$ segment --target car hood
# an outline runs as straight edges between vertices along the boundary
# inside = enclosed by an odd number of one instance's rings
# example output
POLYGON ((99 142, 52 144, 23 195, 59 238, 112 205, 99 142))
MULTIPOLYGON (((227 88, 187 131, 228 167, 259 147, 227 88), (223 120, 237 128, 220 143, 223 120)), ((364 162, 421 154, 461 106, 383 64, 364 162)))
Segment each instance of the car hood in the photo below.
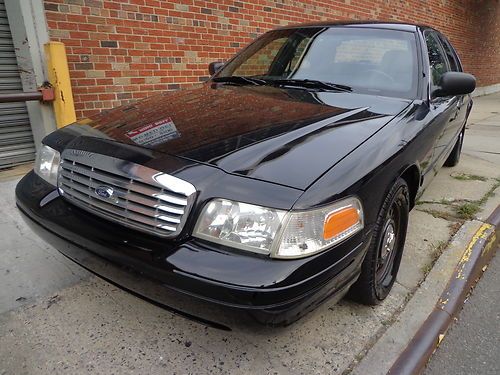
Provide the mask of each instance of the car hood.
POLYGON ((200 87, 156 95, 129 105, 105 111, 79 122, 97 130, 106 137, 121 142, 140 146, 194 161, 215 166, 227 172, 303 190, 349 153, 376 132, 409 104, 407 100, 343 92, 316 92, 295 88, 288 89, 266 86, 236 86, 208 83, 200 87))

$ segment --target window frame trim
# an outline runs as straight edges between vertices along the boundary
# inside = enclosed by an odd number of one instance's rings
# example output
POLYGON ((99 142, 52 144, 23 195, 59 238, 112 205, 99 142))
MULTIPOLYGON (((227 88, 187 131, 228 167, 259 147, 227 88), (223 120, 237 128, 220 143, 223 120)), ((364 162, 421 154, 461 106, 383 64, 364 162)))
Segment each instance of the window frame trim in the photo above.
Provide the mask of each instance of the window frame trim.
POLYGON ((447 72, 452 71, 446 54, 440 40, 439 36, 439 32, 433 29, 427 29, 423 31, 423 39, 428 65, 428 71, 427 73, 429 78, 428 79, 429 84, 428 87, 428 97, 429 101, 432 101, 432 93, 438 86, 434 84, 432 76, 430 59, 429 58, 429 50, 426 39, 427 33, 435 37, 438 47, 442 55, 445 64, 447 68, 447 72))
MULTIPOLYGON (((443 50, 445 45, 448 46, 456 63, 458 68, 459 68, 458 72, 463 72, 463 67, 460 59, 454 48, 448 38, 441 33, 436 31, 436 35, 437 34, 442 46, 443 46, 443 50)), ((447 55, 446 50, 445 53, 447 55)))

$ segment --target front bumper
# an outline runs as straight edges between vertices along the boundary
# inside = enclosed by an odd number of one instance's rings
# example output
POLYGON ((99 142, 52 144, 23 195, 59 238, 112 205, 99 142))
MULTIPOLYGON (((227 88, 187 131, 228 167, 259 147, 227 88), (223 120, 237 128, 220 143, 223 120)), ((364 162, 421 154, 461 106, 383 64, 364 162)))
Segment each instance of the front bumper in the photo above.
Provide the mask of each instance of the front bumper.
POLYGON ((130 291, 181 314, 201 319, 205 322, 224 326, 238 324, 244 315, 248 315, 260 322, 272 325, 285 325, 294 321, 318 305, 327 298, 340 299, 359 275, 362 261, 370 239, 360 233, 331 250, 308 258, 292 260, 279 260, 239 253, 223 247, 193 239, 178 242, 165 240, 131 230, 91 214, 58 197, 46 204, 44 198, 56 190, 31 171, 19 183, 16 189, 17 204, 27 222, 36 233, 65 255, 89 270, 130 291))

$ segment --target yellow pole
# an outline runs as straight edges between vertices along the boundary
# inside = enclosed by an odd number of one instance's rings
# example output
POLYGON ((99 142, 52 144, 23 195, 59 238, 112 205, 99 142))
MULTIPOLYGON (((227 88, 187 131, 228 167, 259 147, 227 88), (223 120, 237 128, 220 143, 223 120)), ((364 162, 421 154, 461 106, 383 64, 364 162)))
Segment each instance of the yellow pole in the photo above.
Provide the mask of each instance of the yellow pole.
POLYGON ((55 97, 53 104, 57 128, 63 127, 76 121, 76 117, 73 97, 68 66, 65 48, 64 44, 59 42, 49 42, 44 45, 47 64, 48 76, 50 84, 54 87, 55 97))

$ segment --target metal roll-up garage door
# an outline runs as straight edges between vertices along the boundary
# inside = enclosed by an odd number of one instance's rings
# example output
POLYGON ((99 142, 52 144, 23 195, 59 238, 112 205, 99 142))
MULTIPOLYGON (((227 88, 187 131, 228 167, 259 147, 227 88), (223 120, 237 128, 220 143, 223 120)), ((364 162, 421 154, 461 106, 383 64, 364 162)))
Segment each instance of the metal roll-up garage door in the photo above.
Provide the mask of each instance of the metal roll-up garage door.
MULTIPOLYGON (((14 102, 12 103, 0 103, 0 169, 33 160, 35 156, 35 148, 28 114, 25 102, 14 102)), ((4 2, 4 0, 0 0, 0 93, 18 92, 22 92, 23 90, 18 66, 4 2)))

